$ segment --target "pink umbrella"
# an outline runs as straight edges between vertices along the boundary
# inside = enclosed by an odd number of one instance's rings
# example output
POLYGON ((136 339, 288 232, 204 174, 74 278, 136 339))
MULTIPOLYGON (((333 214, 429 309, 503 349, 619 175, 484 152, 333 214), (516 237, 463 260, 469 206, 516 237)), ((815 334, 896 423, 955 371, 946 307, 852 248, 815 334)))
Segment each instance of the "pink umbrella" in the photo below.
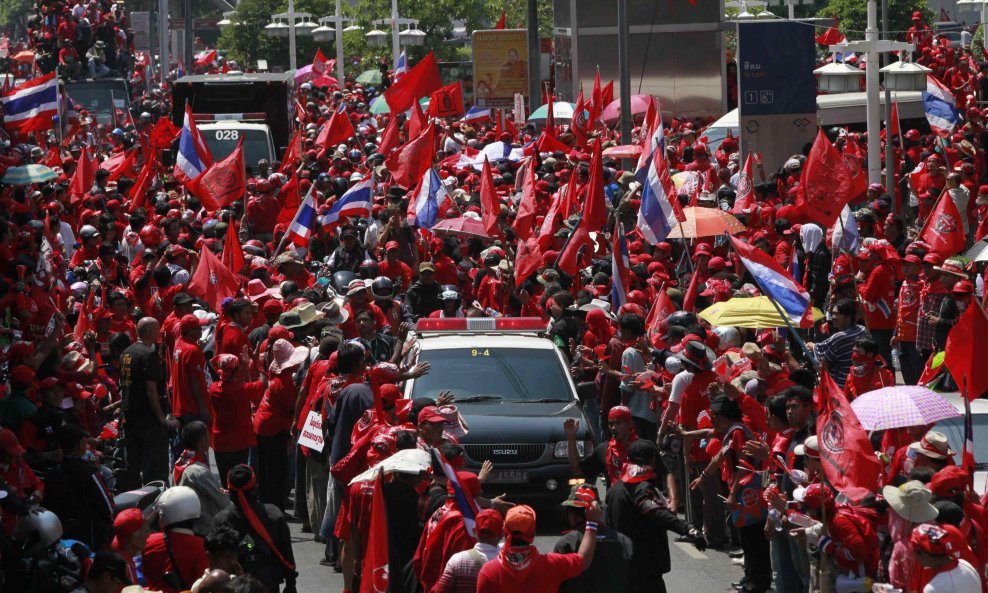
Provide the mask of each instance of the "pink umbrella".
POLYGON ((603 151, 602 155, 611 157, 625 159, 623 158, 631 159, 638 158, 643 149, 640 145, 620 145, 607 148, 603 151))
MULTIPOLYGON (((654 99, 648 95, 632 95, 631 100, 631 112, 634 117, 639 117, 644 115, 648 108, 648 106, 654 99)), ((599 118, 606 123, 611 123, 616 121, 621 117, 620 99, 616 99, 606 106, 599 118)))
POLYGON ((932 424, 945 419, 962 415, 954 406, 939 394, 925 387, 920 386, 898 385, 867 392, 856 398, 851 405, 863 428, 867 430, 879 430, 932 424))
POLYGON ((471 217, 466 216, 462 217, 441 220, 434 225, 431 230, 434 232, 440 232, 484 239, 490 239, 481 220, 471 217))

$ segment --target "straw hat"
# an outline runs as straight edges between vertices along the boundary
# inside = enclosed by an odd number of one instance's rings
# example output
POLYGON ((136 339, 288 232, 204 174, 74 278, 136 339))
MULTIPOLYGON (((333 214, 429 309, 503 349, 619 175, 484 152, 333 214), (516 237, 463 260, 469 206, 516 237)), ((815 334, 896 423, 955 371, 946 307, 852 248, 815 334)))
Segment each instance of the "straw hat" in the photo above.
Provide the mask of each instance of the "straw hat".
POLYGON ((329 323, 338 326, 346 322, 349 318, 349 310, 343 307, 340 299, 333 299, 316 305, 316 309, 321 312, 329 323))
POLYGON ((933 459, 943 459, 955 454, 949 447, 948 439, 943 433, 936 431, 929 431, 919 441, 911 443, 909 448, 917 453, 924 455, 933 459))
POLYGON ((324 313, 320 312, 311 302, 305 302, 290 310, 290 313, 294 313, 298 315, 303 326, 314 322, 324 317, 324 313))
POLYGON ((278 339, 272 347, 273 360, 268 369, 273 373, 279 373, 284 370, 292 368, 301 364, 308 357, 309 349, 303 346, 295 347, 288 341, 283 339, 278 339))
POLYGON ((936 507, 930 504, 933 494, 922 482, 915 480, 904 483, 900 487, 885 486, 882 492, 885 499, 898 515, 913 523, 923 523, 931 521, 937 517, 938 511, 936 507))

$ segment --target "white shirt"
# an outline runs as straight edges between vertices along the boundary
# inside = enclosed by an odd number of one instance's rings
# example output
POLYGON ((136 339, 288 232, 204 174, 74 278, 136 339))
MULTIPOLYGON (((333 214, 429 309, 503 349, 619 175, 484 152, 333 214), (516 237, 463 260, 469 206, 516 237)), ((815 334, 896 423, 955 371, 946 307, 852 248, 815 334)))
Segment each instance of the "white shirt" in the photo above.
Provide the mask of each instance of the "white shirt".
POLYGON ((978 573, 970 564, 963 560, 959 560, 958 566, 951 570, 939 573, 924 587, 923 593, 980 593, 982 589, 978 573))

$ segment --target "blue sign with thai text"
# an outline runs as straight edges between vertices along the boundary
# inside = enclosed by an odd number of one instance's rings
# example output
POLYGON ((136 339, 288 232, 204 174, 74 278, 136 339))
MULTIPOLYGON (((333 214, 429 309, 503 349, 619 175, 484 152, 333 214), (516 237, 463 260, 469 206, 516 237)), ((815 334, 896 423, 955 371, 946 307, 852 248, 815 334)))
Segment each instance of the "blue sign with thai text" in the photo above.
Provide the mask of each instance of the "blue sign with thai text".
POLYGON ((816 113, 816 81, 813 71, 816 66, 814 28, 804 23, 786 21, 782 22, 743 22, 738 24, 738 103, 740 116, 816 113))

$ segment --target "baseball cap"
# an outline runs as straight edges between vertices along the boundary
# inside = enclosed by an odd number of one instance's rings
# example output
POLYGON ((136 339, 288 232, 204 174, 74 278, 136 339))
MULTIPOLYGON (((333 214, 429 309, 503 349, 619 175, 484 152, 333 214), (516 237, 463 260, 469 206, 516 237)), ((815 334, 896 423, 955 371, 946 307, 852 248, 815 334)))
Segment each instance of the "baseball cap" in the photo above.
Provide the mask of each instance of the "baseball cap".
POLYGON ((599 501, 598 493, 592 485, 584 483, 573 486, 567 499, 561 504, 568 507, 587 508, 591 506, 595 502, 599 501))
POLYGON ((400 247, 398 242, 391 240, 393 241, 388 241, 385 246, 385 251, 398 250, 400 247))
POLYGON ((446 418, 440 414, 436 406, 426 406, 420 410, 417 419, 419 424, 426 422, 441 422, 445 423, 446 418))
POLYGON ((504 530, 507 535, 512 535, 528 543, 534 539, 536 526, 536 515, 534 510, 529 505, 517 505, 508 510, 504 522, 504 530))
POLYGON ((478 513, 475 519, 475 526, 478 533, 483 532, 491 534, 500 534, 504 528, 504 520, 500 513, 493 509, 484 509, 478 513))

